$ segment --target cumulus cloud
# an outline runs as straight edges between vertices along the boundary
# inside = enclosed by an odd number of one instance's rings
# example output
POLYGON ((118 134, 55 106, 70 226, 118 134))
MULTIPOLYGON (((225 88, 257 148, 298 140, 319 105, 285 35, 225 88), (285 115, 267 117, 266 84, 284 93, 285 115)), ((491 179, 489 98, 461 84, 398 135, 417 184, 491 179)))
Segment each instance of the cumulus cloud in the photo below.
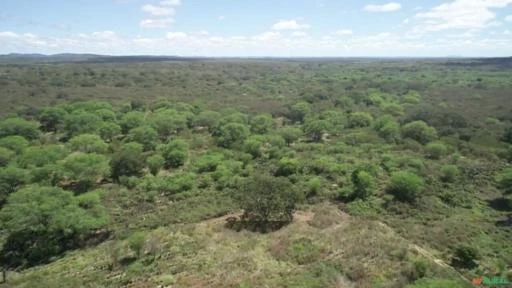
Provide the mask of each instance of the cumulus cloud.
POLYGON ((391 3, 381 4, 383 5, 369 4, 364 6, 363 10, 369 12, 392 12, 400 10, 402 6, 401 5, 400 3, 394 2, 389 2, 391 3))
POLYGON ((503 8, 512 3, 512 0, 457 0, 439 5, 434 7, 428 11, 416 14, 415 17, 423 21, 416 29, 426 32, 432 32, 450 29, 480 29, 490 26, 497 25, 498 21, 492 21, 497 17, 493 9, 503 8))
POLYGON ((186 33, 182 32, 168 32, 166 35, 166 39, 173 40, 183 40, 187 38, 189 36, 186 33))
POLYGON ((309 35, 305 32, 301 31, 295 31, 291 33, 291 36, 296 37, 305 37, 309 35))
POLYGON ((507 15, 509 16, 506 16, 504 20, 507 22, 512 22, 512 15, 507 15))
POLYGON ((163 18, 149 19, 145 19, 139 22, 140 27, 147 28, 164 28, 168 27, 174 22, 173 18, 169 18, 163 18))
POLYGON ((254 40, 261 41, 265 41, 274 40, 280 37, 281 34, 279 32, 269 31, 270 32, 265 32, 256 36, 253 37, 254 40))
POLYGON ((309 29, 310 27, 310 25, 306 24, 301 24, 296 20, 280 20, 272 26, 272 29, 275 30, 296 30, 309 29))
POLYGON ((152 15, 153 16, 170 16, 175 14, 175 12, 174 8, 170 7, 163 6, 159 6, 148 4, 141 7, 142 11, 146 12, 152 15))

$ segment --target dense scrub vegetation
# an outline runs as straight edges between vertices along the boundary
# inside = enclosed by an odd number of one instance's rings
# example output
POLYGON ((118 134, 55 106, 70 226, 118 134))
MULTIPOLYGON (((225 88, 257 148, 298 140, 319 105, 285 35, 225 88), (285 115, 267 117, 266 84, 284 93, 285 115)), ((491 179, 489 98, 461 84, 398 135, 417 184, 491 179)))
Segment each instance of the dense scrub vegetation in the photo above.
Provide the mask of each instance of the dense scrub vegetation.
POLYGON ((512 188, 511 103, 512 72, 491 67, 453 67, 441 62, 313 62, 229 61, 123 64, 0 65, 0 88, 3 117, 0 121, 0 185, 1 259, 4 270, 18 270, 20 274, 8 273, 8 285, 45 285, 49 287, 137 285, 150 288, 156 285, 236 287, 334 287, 339 284, 366 287, 466 287, 473 276, 492 275, 510 276, 512 254, 511 199, 512 188), (294 220, 294 211, 309 211, 315 216, 304 223, 304 214, 294 220), (207 219, 228 215, 226 227, 207 219), (238 276, 223 280, 214 277, 231 272, 238 276), (53 268, 68 271, 57 275, 53 268))

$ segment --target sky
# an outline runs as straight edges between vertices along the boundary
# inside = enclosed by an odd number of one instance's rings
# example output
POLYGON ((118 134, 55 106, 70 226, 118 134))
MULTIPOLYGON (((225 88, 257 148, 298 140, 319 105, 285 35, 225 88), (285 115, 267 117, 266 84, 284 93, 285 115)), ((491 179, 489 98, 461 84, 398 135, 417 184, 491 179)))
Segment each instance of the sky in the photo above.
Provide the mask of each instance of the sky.
POLYGON ((362 56, 379 57, 512 56, 512 0, 400 0, 393 1, 365 0, 127 0, 0 0, 0 54, 17 53, 87 53, 117 55, 152 55, 262 57, 358 57, 362 56))

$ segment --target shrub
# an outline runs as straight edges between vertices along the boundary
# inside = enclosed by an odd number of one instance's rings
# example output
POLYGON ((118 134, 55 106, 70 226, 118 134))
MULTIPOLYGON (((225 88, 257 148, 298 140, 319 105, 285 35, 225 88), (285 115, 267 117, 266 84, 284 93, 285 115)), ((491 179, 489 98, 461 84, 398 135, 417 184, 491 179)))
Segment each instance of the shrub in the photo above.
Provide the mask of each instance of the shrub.
POLYGON ((373 118, 369 113, 365 112, 354 112, 349 116, 349 120, 348 123, 350 128, 364 127, 368 127, 372 124, 373 118))
POLYGON ((70 155, 61 161, 61 163, 66 179, 72 181, 76 191, 79 192, 85 192, 97 182, 110 174, 110 169, 108 161, 108 158, 102 155, 93 153, 87 154, 79 152, 70 155))
POLYGON ((422 179, 415 174, 410 172, 400 171, 392 174, 391 181, 386 190, 388 193, 393 195, 397 200, 407 202, 413 202, 417 200, 424 188, 424 183, 422 179))
POLYGON ((137 258, 140 258, 143 252, 144 244, 145 246, 146 237, 145 233, 141 232, 134 232, 127 240, 127 244, 130 249, 134 252, 137 258))
POLYGON ((145 165, 144 157, 142 153, 142 148, 140 149, 136 148, 131 145, 125 144, 121 149, 121 150, 113 154, 110 161, 111 173, 112 178, 117 182, 121 176, 140 176, 145 165))
POLYGON ((175 168, 184 165, 188 155, 187 151, 188 147, 187 143, 184 140, 178 139, 172 141, 167 144, 158 145, 157 149, 165 159, 165 168, 169 169, 170 168, 175 168))
POLYGON ((282 221, 287 222, 292 220, 294 208, 298 199, 297 194, 288 179, 258 174, 244 181, 238 192, 238 201, 240 205, 244 210, 244 217, 253 222, 259 222, 264 224, 270 221, 282 221))
POLYGON ((306 102, 300 102, 295 104, 289 108, 288 118, 294 122, 303 122, 307 115, 309 115, 311 112, 310 104, 306 102))
POLYGON ((147 158, 146 162, 150 171, 153 175, 157 175, 161 168, 164 166, 165 162, 165 158, 162 156, 158 154, 155 154, 147 158))
POLYGON ((234 144, 238 143, 242 143, 250 134, 250 132, 246 125, 238 123, 229 123, 220 127, 216 141, 219 146, 226 148, 231 148, 234 144))
POLYGON ((330 128, 330 124, 328 121, 324 120, 309 120, 305 122, 304 128, 305 132, 310 136, 312 140, 316 142, 320 142, 322 139, 323 134, 327 132, 330 128))
POLYGON ((13 157, 15 154, 15 152, 3 147, 0 147, 0 167, 2 167, 6 166, 13 157))
POLYGON ((16 152, 16 154, 20 154, 29 146, 29 142, 24 138, 21 136, 15 135, 10 136, 4 137, 0 139, 0 147, 3 147, 16 152))
POLYGON ((447 148, 443 143, 437 142, 431 142, 430 144, 429 142, 425 148, 426 152, 428 158, 433 159, 439 159, 447 154, 447 148))
POLYGON ((440 170, 441 173, 440 180, 446 183, 451 183, 455 181, 458 177, 460 173, 458 167, 455 165, 443 165, 440 170))
POLYGON ((86 153, 106 153, 108 146, 98 135, 92 134, 83 134, 78 136, 73 137, 68 143, 69 148, 73 151, 78 151, 86 153))
POLYGON ((407 124, 402 127, 402 133, 404 138, 410 138, 419 142, 425 144, 437 138, 437 131, 432 127, 428 126, 425 122, 421 121, 415 121, 407 124))
POLYGON ((0 138, 13 135, 18 135, 30 140, 37 139, 39 136, 39 129, 40 123, 32 121, 28 121, 22 118, 16 117, 14 118, 8 118, 0 121, 0 138))
POLYGON ((504 132, 502 137, 502 141, 512 144, 512 127, 507 127, 504 132))
POLYGON ((207 154, 198 159, 194 162, 195 169, 198 173, 211 172, 215 171, 217 167, 218 166, 223 163, 224 157, 222 154, 218 153, 210 153, 212 154, 207 154))
POLYGON ((294 142, 297 141, 302 134, 302 132, 300 129, 293 127, 286 127, 279 129, 278 132, 284 139, 287 145, 289 145, 294 142))
POLYGON ((252 132, 258 134, 264 134, 268 132, 272 129, 273 129, 274 123, 274 122, 271 115, 267 114, 260 114, 262 115, 258 115, 251 119, 250 124, 251 133, 252 132))
POLYGON ((158 140, 158 134, 156 130, 151 127, 147 125, 146 126, 142 126, 134 128, 129 131, 128 136, 129 141, 131 141, 139 143, 143 145, 145 151, 153 150, 155 147, 158 140))
POLYGON ((496 178, 497 187, 502 190, 505 195, 512 194, 512 168, 508 168, 501 172, 496 178))
POLYGON ((109 122, 102 122, 98 127, 98 133, 103 140, 106 141, 112 141, 114 137, 120 134, 122 130, 120 126, 115 123, 109 122))
POLYGON ((297 173, 299 169, 300 165, 300 163, 298 159, 285 157, 281 159, 280 158, 278 165, 277 171, 275 172, 275 176, 288 176, 297 173))
POLYGON ((465 268, 470 269, 474 268, 478 266, 475 260, 479 259, 479 255, 477 249, 473 247, 465 245, 460 245, 455 249, 454 254, 452 260, 452 265, 453 265, 460 268, 465 268))
POLYGON ((365 171, 359 170, 355 170, 352 174, 351 179, 354 186, 353 197, 361 199, 366 199, 371 196, 375 193, 375 181, 372 175, 365 171))
POLYGON ((46 107, 41 110, 41 113, 39 117, 41 124, 41 129, 44 131, 49 132, 53 132, 57 131, 58 127, 63 124, 64 120, 65 116, 66 118, 67 113, 64 109, 56 107, 46 107))

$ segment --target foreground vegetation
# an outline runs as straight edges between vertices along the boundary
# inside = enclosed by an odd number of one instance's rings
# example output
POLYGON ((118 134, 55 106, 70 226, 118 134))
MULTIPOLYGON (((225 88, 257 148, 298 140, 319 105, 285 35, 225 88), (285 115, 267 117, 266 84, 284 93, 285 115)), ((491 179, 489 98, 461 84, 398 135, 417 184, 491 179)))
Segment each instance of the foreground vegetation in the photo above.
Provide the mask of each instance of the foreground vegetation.
POLYGON ((0 183, 1 259, 9 287, 116 287, 120 286, 231 287, 471 287, 471 279, 481 275, 511 277, 511 230, 512 144, 511 102, 512 72, 494 63, 407 61, 222 61, 121 64, 36 64, 0 66, 0 87, 3 118, 0 122, 0 183))

